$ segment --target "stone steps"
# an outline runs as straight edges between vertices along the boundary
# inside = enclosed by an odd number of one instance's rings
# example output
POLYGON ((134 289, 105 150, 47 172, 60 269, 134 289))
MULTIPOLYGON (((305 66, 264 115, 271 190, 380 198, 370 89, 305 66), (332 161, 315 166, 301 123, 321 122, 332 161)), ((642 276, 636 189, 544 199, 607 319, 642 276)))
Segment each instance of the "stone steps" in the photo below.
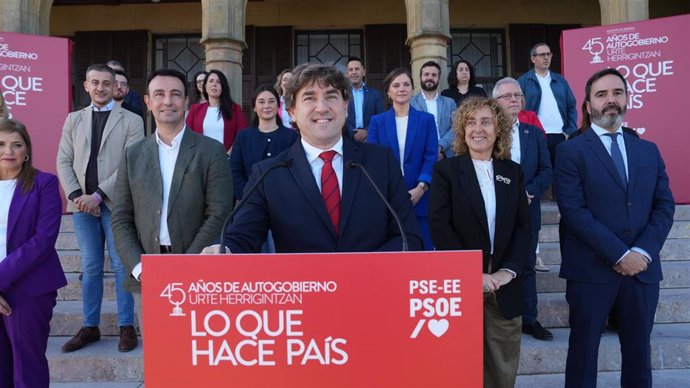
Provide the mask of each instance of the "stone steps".
MULTIPOLYGON (((664 278, 660 284, 661 289, 680 288, 690 288, 690 264, 686 261, 669 261, 662 264, 664 278)), ((566 280, 559 277, 560 265, 548 265, 550 272, 536 272, 537 289, 542 293, 566 292, 566 280)))
MULTIPOLYGON (((53 318, 47 356, 51 366, 51 387, 128 388, 143 387, 142 345, 130 353, 117 352, 118 329, 114 288, 114 277, 110 271, 109 261, 106 254, 106 269, 101 324, 102 340, 74 353, 62 353, 60 348, 82 325, 81 283, 78 278, 81 268, 79 251, 70 215, 62 219, 62 231, 56 244, 69 284, 59 291, 53 318)), ((661 253, 665 278, 661 285, 660 297, 652 339, 655 388, 678 387, 688 385, 690 371, 690 206, 678 206, 672 231, 661 253)), ((558 240, 558 222, 560 217, 555 203, 546 203, 542 205, 541 257, 551 270, 547 273, 537 273, 537 285, 539 292, 539 319, 544 326, 552 328, 555 338, 552 342, 539 341, 523 334, 519 374, 516 388, 549 388, 563 385, 569 331, 567 327, 568 307, 564 297, 565 281, 558 277, 561 261, 558 240)), ((618 337, 613 333, 608 332, 602 339, 599 361, 599 387, 619 387, 620 355, 618 337)))
MULTIPOLYGON (((138 387, 143 378, 142 343, 135 349, 130 352, 122 353, 117 350, 118 337, 102 337, 100 341, 90 344, 79 351, 68 353, 63 353, 60 348, 70 337, 50 337, 46 354, 50 367, 51 382, 104 382, 131 383, 131 387, 138 387)), ((83 387, 101 387, 101 385, 90 384, 83 387)), ((121 386, 102 385, 103 388, 112 388, 121 386)), ((72 387, 68 383, 62 387, 72 387)), ((59 386, 51 384, 51 387, 59 386)))
MULTIPOLYGON (((675 221, 668 235, 668 239, 690 239, 690 221, 683 220, 681 221, 675 221)), ((539 236, 540 243, 557 242, 559 241, 558 228, 560 227, 556 224, 542 224, 539 236)))
MULTIPOLYGON (((74 336, 82 326, 83 322, 82 305, 82 300, 70 301, 66 301, 58 301, 53 311, 53 317, 51 321, 51 336, 74 336)), ((117 306, 115 301, 103 301, 101 309, 101 318, 99 327, 102 336, 114 336, 119 335, 119 329, 117 317, 117 306)), ((135 314, 135 326, 137 325, 136 316, 135 314)))
MULTIPOLYGON (((655 317, 655 323, 674 323, 679 322, 686 323, 690 323, 690 288, 681 288, 679 289, 661 289, 660 294, 659 301, 655 317)), ((568 327, 568 305, 566 301, 564 292, 556 293, 540 293, 538 296, 538 317, 539 321, 543 326, 552 328, 557 327, 568 327)))
MULTIPOLYGON (((690 261, 690 238, 686 239, 668 239, 665 243, 660 253, 660 257, 662 261, 690 261)), ((545 264, 555 264, 560 265, 561 261, 559 242, 546 242, 544 243, 540 243, 540 256, 543 260, 545 264)))
MULTIPOLYGON (((540 341, 526 335, 522 335, 522 343, 519 369, 518 373, 522 375, 547 374, 560 374, 565 372, 565 362, 568 346, 569 328, 552 329, 554 336, 554 341, 540 341)), ((651 363, 653 369, 685 369, 690 368, 690 323, 655 324, 652 333, 652 352, 651 363)), ((602 336, 599 353, 598 366, 599 371, 619 371, 621 362, 619 340, 616 333, 607 332, 602 336)), ((690 373, 686 372, 686 376, 690 376, 690 373)), ((686 378, 686 387, 688 379, 686 378)))
MULTIPOLYGON (((653 386, 656 388, 677 388, 687 386, 689 378, 687 369, 663 369, 652 371, 653 379, 653 386)), ((541 374, 537 375, 519 375, 514 388, 551 388, 564 386, 564 374, 541 374)), ((598 372, 597 388, 620 388, 620 371, 610 371, 608 372, 598 372)))

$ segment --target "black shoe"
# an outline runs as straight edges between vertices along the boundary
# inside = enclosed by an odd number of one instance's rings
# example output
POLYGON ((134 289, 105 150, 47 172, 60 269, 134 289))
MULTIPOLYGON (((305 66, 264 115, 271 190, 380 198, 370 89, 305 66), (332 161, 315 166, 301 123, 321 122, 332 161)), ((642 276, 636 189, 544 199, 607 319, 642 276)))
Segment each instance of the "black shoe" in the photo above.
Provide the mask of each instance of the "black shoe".
POLYGON ((138 341, 137 335, 134 326, 121 326, 120 329, 120 338, 118 346, 118 350, 121 352, 129 352, 137 347, 138 341))
POLYGON ((98 327, 82 327, 75 336, 62 346, 62 352, 72 352, 78 350, 82 348, 88 344, 100 340, 100 332, 98 327))
POLYGON ((550 331, 546 329, 537 321, 532 324, 522 324, 522 333, 531 335, 535 338, 539 340, 549 341, 553 339, 553 335, 550 331))

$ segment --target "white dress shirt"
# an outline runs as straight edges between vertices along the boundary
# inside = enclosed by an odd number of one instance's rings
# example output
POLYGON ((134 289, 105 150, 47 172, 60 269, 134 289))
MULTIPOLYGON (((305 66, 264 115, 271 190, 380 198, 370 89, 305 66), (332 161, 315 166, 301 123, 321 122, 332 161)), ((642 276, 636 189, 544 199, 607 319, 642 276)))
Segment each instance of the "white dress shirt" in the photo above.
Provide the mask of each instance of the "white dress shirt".
MULTIPOLYGON (((439 126, 438 111, 438 103, 439 95, 437 92, 431 99, 427 99, 426 95, 422 92, 421 94, 426 104, 427 112, 433 115, 435 120, 436 128, 440 128, 439 126)), ((440 134, 437 129, 438 140, 440 140, 440 134)))
POLYGON ((0 263, 7 257, 7 236, 9 235, 8 230, 8 222, 9 210, 16 186, 17 179, 11 179, 7 180, 0 180, 0 263))
POLYGON ((342 136, 334 146, 327 150, 320 149, 311 145, 302 138, 301 141, 303 147, 305 151, 305 155, 313 173, 319 191, 321 192, 321 173, 325 162, 319 157, 321 153, 331 150, 336 151, 336 154, 332 160, 332 166, 336 174, 337 179, 341 196, 342 198, 343 182, 343 141, 342 136))
MULTIPOLYGON (((159 245, 172 245, 167 224, 169 197, 171 185, 174 169, 179 152, 182 138, 186 129, 183 128, 173 139, 170 146, 164 143, 159 136, 157 131, 154 132, 158 146, 158 154, 163 190, 163 199, 160 219, 159 240, 159 245)), ((141 263, 138 263, 132 271, 132 274, 138 281, 141 273, 141 263)))
POLYGON ((564 122, 560 114, 556 100, 551 87, 551 77, 549 71, 546 76, 543 77, 535 73, 537 79, 541 88, 541 95, 540 104, 538 110, 538 117, 547 134, 562 134, 564 122))
POLYGON ((511 134, 512 132, 512 142, 510 151, 511 155, 511 160, 512 160, 520 165, 521 159, 520 139, 519 130, 519 121, 516 119, 515 123, 513 124, 511 134))

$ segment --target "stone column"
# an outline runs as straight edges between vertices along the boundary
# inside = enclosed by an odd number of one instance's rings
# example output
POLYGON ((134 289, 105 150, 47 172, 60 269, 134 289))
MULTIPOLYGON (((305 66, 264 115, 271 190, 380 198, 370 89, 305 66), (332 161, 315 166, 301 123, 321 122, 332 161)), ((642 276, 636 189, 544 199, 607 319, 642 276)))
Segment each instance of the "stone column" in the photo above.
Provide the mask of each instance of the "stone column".
POLYGON ((411 68, 413 77, 415 81, 416 90, 419 90, 419 71, 423 63, 431 60, 437 62, 442 68, 439 90, 445 89, 447 85, 446 79, 447 75, 447 47, 450 39, 449 22, 449 0, 405 0, 407 19, 407 44, 410 48, 411 56, 411 68))
POLYGON ((647 20, 649 17, 649 0, 599 0, 601 12, 601 24, 605 25, 643 20, 647 20))
POLYGON ((245 37, 245 20, 247 0, 202 0, 202 37, 200 42, 205 46, 206 64, 206 70, 216 69, 222 71, 226 76, 230 85, 230 92, 233 100, 240 105, 242 101, 242 50, 246 48, 245 37))
POLYGON ((50 11, 53 2, 52 0, 0 0, 0 31, 39 35, 49 35, 49 30, 50 11))

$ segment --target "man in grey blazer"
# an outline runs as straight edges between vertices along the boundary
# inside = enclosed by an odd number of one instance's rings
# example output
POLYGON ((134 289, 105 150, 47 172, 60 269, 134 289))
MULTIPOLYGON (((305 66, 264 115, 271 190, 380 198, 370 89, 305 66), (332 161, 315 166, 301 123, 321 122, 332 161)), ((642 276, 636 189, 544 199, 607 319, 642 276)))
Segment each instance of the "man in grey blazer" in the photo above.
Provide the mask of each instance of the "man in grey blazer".
POLYGON ((422 66, 420 70, 420 83, 422 90, 411 99, 411 106, 420 111, 431 113, 435 119, 438 132, 439 146, 439 160, 448 157, 454 156, 453 145, 455 137, 452 128, 452 116, 457 107, 456 103, 453 99, 441 95, 438 91, 441 69, 439 64, 433 61, 427 61, 422 66))
POLYGON ((118 171, 115 194, 112 223, 117 248, 129 273, 127 287, 134 293, 136 310, 141 324, 141 254, 197 254, 218 237, 225 219, 231 210, 232 182, 230 167, 222 144, 215 140, 196 133, 185 126, 184 113, 186 98, 186 77, 178 71, 170 69, 159 69, 149 75, 144 100, 156 123, 156 129, 152 135, 128 148, 118 171))
POLYGON ((57 155, 57 172, 64 192, 68 199, 67 210, 73 212, 74 229, 80 249, 82 269, 83 326, 76 335, 63 346, 62 350, 66 352, 74 351, 100 339, 99 323, 103 291, 104 237, 107 244, 112 269, 115 274, 120 340, 117 348, 121 351, 129 351, 137 347, 137 337, 133 325, 134 311, 132 294, 124 290, 123 284, 126 278, 126 272, 115 247, 110 222, 117 169, 126 147, 144 137, 143 121, 139 116, 121 108, 114 100, 115 75, 110 68, 102 64, 94 64, 87 69, 84 86, 91 99, 91 104, 85 108, 69 114, 65 121, 57 155))

